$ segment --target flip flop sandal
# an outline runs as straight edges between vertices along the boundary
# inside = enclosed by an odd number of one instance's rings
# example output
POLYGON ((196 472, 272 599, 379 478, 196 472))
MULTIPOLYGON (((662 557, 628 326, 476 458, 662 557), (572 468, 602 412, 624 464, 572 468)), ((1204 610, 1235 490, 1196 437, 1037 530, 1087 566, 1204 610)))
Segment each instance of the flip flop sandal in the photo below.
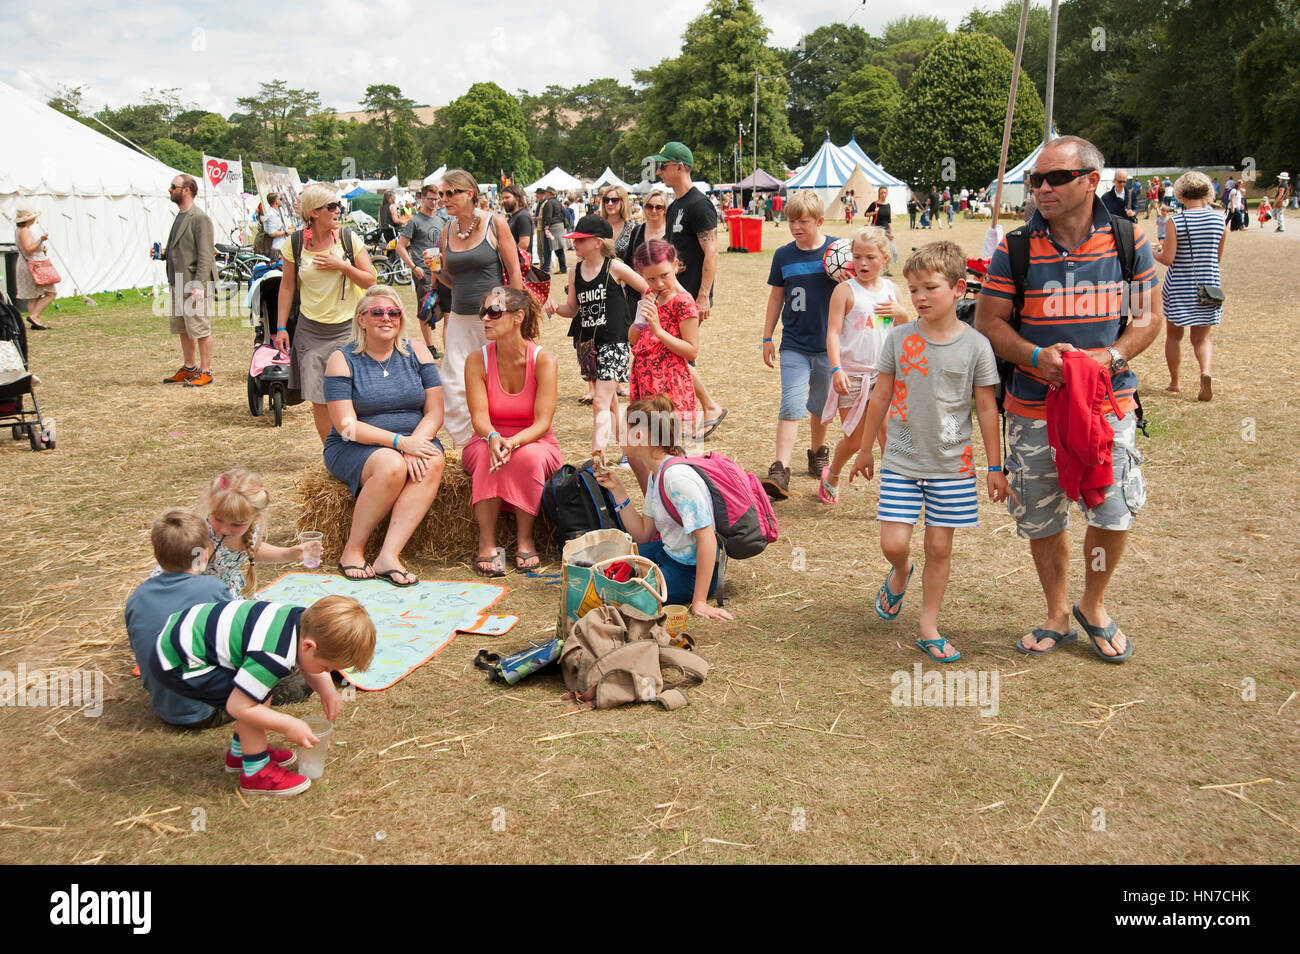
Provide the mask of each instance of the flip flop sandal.
POLYGON ((1097 641, 1102 640, 1109 642, 1119 632, 1119 626, 1113 618, 1107 627, 1100 627, 1090 624, 1084 617, 1076 603, 1073 608, 1073 614, 1089 637, 1095 653, 1104 661, 1108 663, 1121 663, 1132 656, 1134 647, 1132 639, 1126 636, 1126 647, 1124 652, 1113 656, 1105 654, 1099 646, 1097 641))
POLYGON ((907 585, 914 570, 914 562, 909 568, 908 575, 903 591, 895 595, 889 588, 888 584, 893 572, 892 567, 887 575, 877 595, 875 602, 875 611, 882 620, 891 621, 897 618, 901 610, 901 604, 906 593, 907 585))
POLYGON ((475 572, 479 575, 491 578, 504 577, 506 573, 504 562, 504 549, 498 547, 488 556, 476 556, 473 564, 475 572), (484 570, 484 564, 488 566, 484 570))
POLYGON ((706 421, 701 424, 704 429, 702 433, 696 438, 699 440, 706 440, 713 433, 726 417, 729 409, 723 408, 719 416, 715 419, 711 421, 706 421))
POLYGON ((836 505, 840 503, 839 496, 839 486, 831 487, 828 482, 829 472, 829 465, 822 468, 821 479, 819 489, 819 499, 824 503, 836 505))
POLYGON ((363 565, 343 565, 340 561, 337 565, 340 575, 345 579, 353 581, 361 581, 373 579, 373 568, 368 563, 363 565), (354 577, 347 574, 349 570, 369 571, 372 575, 370 576, 354 577))
POLYGON ((389 571, 383 572, 375 571, 375 579, 382 579, 394 586, 399 588, 403 588, 413 586, 421 582, 415 574, 405 570, 394 569, 389 571), (395 578, 399 575, 403 575, 416 577, 415 579, 404 582, 400 582, 395 578))
POLYGON ((1030 649, 1023 646, 1023 637, 1014 644, 1013 648, 1024 655, 1039 656, 1049 654, 1057 649, 1077 642, 1078 636, 1077 630, 1071 629, 1066 633, 1062 634, 1039 626, 1030 633, 1039 641, 1046 639, 1054 640, 1053 646, 1045 649, 1030 649))
POLYGON ((515 567, 517 572, 523 573, 527 573, 538 570, 541 565, 540 557, 536 553, 525 551, 516 551, 515 558, 515 567), (522 566, 521 561, 526 563, 534 560, 538 561, 534 564, 529 566, 522 566))
POLYGON ((939 639, 923 640, 919 638, 914 641, 919 648, 934 661, 941 663, 951 663, 961 659, 961 653, 957 650, 951 657, 944 657, 936 655, 939 649, 948 642, 945 638, 940 637, 939 639))

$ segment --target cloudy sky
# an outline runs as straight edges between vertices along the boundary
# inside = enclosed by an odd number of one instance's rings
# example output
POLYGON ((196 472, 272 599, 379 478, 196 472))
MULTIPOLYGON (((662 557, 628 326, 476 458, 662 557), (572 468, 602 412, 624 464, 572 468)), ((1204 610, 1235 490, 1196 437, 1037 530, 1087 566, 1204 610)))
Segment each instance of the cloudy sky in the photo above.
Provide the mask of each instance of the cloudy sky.
MULTIPOLYGON (((683 27, 706 7, 706 0, 655 0, 626 6, 569 0, 515 3, 492 0, 434 4, 412 0, 325 0, 309 5, 226 0, 220 3, 113 0, 96 9, 71 0, 0 0, 0 18, 11 38, 0 66, 0 79, 44 101, 61 85, 85 86, 87 104, 93 108, 137 101, 142 90, 179 87, 183 99, 224 115, 234 111, 237 97, 254 92, 259 82, 285 78, 290 86, 319 90, 323 103, 342 112, 355 109, 368 83, 394 83, 419 104, 444 105, 475 82, 491 80, 506 89, 536 92, 551 84, 570 86, 605 75, 630 83, 631 71, 679 54, 683 27), (303 11, 310 11, 311 25, 303 25, 303 11)), ((789 46, 817 26, 846 19, 876 34, 887 20, 910 14, 943 16, 953 28, 977 0, 931 0, 927 4, 850 0, 755 0, 776 46, 789 46)), ((1000 6, 999 0, 984 0, 983 7, 1000 6)))

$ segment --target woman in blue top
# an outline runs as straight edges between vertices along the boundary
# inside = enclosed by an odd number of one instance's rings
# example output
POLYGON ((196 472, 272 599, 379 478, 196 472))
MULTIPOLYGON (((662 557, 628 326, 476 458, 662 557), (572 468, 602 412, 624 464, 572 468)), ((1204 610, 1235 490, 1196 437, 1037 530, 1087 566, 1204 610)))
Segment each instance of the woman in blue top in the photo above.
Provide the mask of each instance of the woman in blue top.
POLYGON ((626 455, 633 466, 649 474, 643 514, 630 507, 631 502, 618 471, 609 467, 596 470, 596 479, 614 493, 625 529, 638 545, 638 553, 654 561, 666 579, 668 603, 688 605, 692 614, 705 618, 734 620, 732 613, 707 603, 717 584, 717 537, 714 526, 712 498, 705 482, 692 467, 682 464, 666 468, 665 464, 671 456, 684 456, 681 446, 682 424, 670 399, 664 394, 634 401, 628 406, 626 455), (674 521, 661 500, 660 482, 681 519, 674 521))
POLYGON ((333 427, 324 444, 324 462, 330 473, 348 485, 356 500, 349 537, 340 556, 339 571, 348 579, 380 578, 402 588, 420 581, 399 562, 402 549, 431 506, 438 489, 445 465, 441 443, 434 436, 443 423, 443 394, 438 369, 424 342, 410 339, 401 302, 394 288, 375 284, 356 307, 349 346, 333 352, 327 362, 324 392, 333 427), (364 549, 371 534, 384 516, 389 516, 388 530, 372 567, 364 559, 364 549))

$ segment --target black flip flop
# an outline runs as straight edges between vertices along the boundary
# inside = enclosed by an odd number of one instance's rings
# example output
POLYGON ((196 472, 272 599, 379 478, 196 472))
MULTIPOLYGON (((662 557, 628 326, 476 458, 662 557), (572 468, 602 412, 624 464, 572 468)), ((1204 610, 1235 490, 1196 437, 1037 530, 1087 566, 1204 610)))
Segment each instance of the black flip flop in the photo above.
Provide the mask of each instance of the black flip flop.
POLYGON ((354 577, 348 576, 346 571, 351 570, 359 570, 364 571, 368 570, 373 574, 374 570, 368 563, 363 565, 343 565, 340 561, 337 565, 340 574, 344 579, 352 581, 363 581, 373 579, 373 575, 364 577, 354 577))
POLYGON ((715 420, 703 422, 701 426, 706 429, 699 435, 698 440, 706 440, 717 428, 723 421, 728 413, 728 409, 723 408, 719 416, 715 420))
POLYGON ((1046 655, 1060 648, 1077 642, 1078 634, 1076 630, 1071 629, 1065 634, 1059 633, 1043 627, 1037 627, 1031 633, 1035 638, 1037 646, 1039 641, 1046 639, 1054 640, 1053 646, 1046 649, 1029 649, 1023 646, 1023 637, 1016 642, 1013 647, 1017 651, 1026 655, 1037 656, 1046 655))
POLYGON ((401 588, 413 586, 420 582, 418 576, 410 571, 404 570, 394 569, 386 572, 375 571, 374 579, 381 579, 396 587, 401 588), (416 576, 416 579, 406 582, 400 582, 394 577, 399 574, 416 576))
POLYGON ((1080 611, 1078 604, 1074 605, 1072 612, 1089 637, 1095 653, 1105 662, 1118 664, 1123 662, 1132 656, 1134 647, 1132 639, 1126 635, 1126 650, 1118 655, 1106 655, 1098 645, 1099 640, 1110 642, 1119 630, 1118 624, 1113 618, 1107 627, 1099 627, 1089 623, 1080 611))

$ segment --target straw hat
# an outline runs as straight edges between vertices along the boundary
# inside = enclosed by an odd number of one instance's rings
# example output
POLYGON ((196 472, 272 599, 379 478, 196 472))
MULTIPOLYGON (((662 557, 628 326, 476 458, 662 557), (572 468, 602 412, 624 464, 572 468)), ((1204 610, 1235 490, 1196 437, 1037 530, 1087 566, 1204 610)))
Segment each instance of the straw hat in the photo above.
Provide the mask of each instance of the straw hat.
POLYGON ((31 207, 25 206, 20 206, 17 210, 15 217, 15 224, 20 225, 33 221, 39 217, 39 211, 31 207))

